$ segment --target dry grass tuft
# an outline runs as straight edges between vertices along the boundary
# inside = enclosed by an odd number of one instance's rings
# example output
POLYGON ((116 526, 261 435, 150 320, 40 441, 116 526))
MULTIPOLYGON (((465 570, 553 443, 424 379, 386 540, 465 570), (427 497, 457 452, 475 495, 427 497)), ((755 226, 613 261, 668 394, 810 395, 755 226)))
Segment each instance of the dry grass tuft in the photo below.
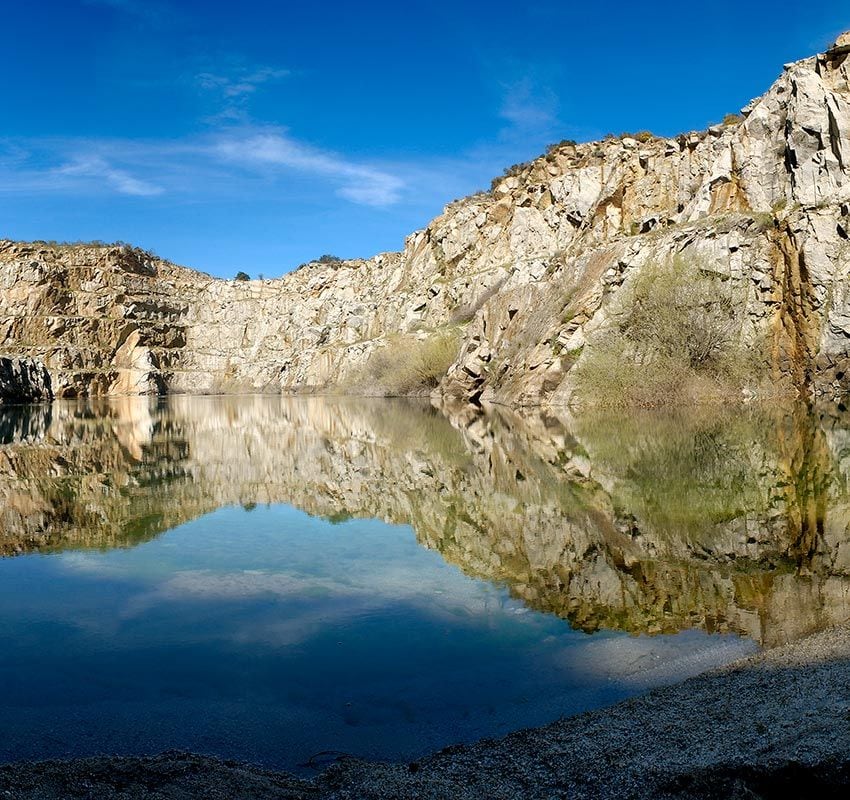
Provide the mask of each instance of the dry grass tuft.
POLYGON ((426 338, 416 338, 412 336, 397 336, 374 353, 367 363, 358 383, 360 389, 369 393, 385 396, 415 396, 426 395, 437 386, 457 357, 461 333, 456 326, 431 332, 426 338))

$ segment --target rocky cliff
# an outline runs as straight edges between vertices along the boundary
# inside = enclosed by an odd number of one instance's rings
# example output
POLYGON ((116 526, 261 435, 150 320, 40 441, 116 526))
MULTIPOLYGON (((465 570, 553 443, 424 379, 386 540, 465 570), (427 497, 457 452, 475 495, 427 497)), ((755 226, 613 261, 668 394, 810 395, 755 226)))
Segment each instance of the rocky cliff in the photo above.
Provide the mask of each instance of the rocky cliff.
POLYGON ((734 419, 714 408, 687 415, 643 413, 628 417, 588 412, 575 417, 542 412, 520 416, 508 411, 451 418, 408 403, 368 403, 320 398, 170 398, 166 403, 152 398, 126 398, 93 406, 78 400, 0 412, 0 555, 92 547, 132 546, 225 504, 288 503, 339 523, 352 515, 411 525, 419 541, 471 575, 503 583, 530 607, 560 615, 584 630, 620 629, 638 633, 672 632, 691 627, 743 633, 765 644, 777 644, 847 619, 850 610, 850 419, 844 411, 813 417, 803 408, 745 409, 734 419))
POLYGON ((0 403, 29 403, 53 399, 50 377, 49 373, 42 363, 28 358, 18 359, 4 358, 0 357, 0 403))
POLYGON ((493 183, 492 190, 455 202, 424 229, 409 236, 402 252, 328 265, 310 264, 276 281, 220 281, 125 247, 72 247, 0 242, 0 352, 43 359, 58 395, 218 391, 284 391, 368 385, 368 363, 378 351, 391 364, 408 346, 451 330, 457 352, 434 392, 463 400, 491 400, 514 404, 566 404, 574 397, 575 377, 603 339, 642 272, 679 257, 718 279, 736 310, 734 342, 754 356, 749 390, 842 395, 850 386, 850 43, 846 34, 826 53, 788 65, 770 90, 720 126, 674 138, 624 136, 586 144, 563 143, 493 183))

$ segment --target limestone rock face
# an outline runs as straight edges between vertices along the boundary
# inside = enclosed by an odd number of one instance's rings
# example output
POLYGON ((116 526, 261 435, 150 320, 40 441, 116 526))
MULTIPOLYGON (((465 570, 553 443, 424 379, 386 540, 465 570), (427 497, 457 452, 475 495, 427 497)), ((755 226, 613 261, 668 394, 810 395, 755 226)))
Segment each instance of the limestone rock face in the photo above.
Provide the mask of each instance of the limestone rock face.
POLYGON ((451 326, 461 330, 457 357, 435 393, 451 398, 517 404, 566 404, 573 398, 576 371, 623 298, 647 267, 682 257, 719 276, 743 309, 737 344, 757 350, 775 386, 790 394, 843 395, 850 386, 850 66, 846 34, 828 52, 789 65, 765 95, 752 101, 736 120, 675 138, 625 137, 584 144, 564 143, 494 183, 492 190, 453 203, 424 229, 409 236, 402 252, 331 264, 311 264, 275 281, 223 281, 173 265, 132 248, 56 246, 0 242, 0 348, 11 355, 43 359, 59 395, 180 392, 287 391, 352 387, 375 351, 391 356, 400 337, 426 338, 451 326))
POLYGON ((43 400, 49 400, 53 398, 50 376, 44 365, 31 359, 4 358, 0 356, 0 403, 9 402, 35 402, 43 400))
POLYGON ((158 259, 128 247, 64 246, 0 241, 0 343, 9 354, 38 357, 49 369, 57 396, 264 391, 296 390, 337 384, 358 367, 387 332, 403 327, 403 311, 390 301, 403 278, 398 254, 342 263, 335 270, 313 265, 276 281, 224 281, 158 259))

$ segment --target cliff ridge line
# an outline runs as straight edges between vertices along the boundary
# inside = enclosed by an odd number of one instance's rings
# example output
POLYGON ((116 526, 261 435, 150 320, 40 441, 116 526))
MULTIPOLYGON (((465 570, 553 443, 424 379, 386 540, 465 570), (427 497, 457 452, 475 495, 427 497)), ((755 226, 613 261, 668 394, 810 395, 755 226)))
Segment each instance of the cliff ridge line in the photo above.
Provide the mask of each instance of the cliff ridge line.
POLYGON ((428 366, 419 390, 455 402, 560 405, 575 402, 578 377, 605 344, 644 275, 663 264, 689 263, 722 285, 735 305, 734 347, 754 355, 742 383, 744 397, 766 393, 842 396, 850 384, 850 257, 850 77, 846 33, 825 53, 787 65, 771 88, 724 124, 677 137, 627 136, 582 144, 564 142, 493 182, 492 189, 452 203, 423 229, 408 236, 403 251, 327 264, 310 264, 273 281, 225 281, 183 268, 128 246, 65 246, 0 240, 0 354, 39 360, 47 366, 56 396, 198 392, 393 392, 388 373, 436 337, 445 337, 454 349, 447 362, 428 366))

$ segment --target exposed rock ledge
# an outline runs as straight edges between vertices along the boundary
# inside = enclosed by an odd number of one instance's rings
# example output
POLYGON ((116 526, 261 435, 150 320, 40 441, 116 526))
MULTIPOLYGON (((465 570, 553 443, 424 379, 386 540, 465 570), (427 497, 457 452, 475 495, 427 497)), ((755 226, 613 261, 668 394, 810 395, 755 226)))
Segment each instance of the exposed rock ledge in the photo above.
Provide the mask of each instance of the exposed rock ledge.
POLYGON ((0 793, 23 800, 82 796, 104 798, 302 798, 331 800, 428 799, 452 800, 562 798, 743 798, 785 796, 844 797, 850 782, 850 627, 841 627, 739 662, 731 666, 605 709, 474 745, 452 747, 411 764, 382 764, 343 759, 313 780, 199 756, 175 753, 147 758, 103 758, 0 766, 0 793))
POLYGON ((427 227, 409 236, 402 252, 331 264, 312 264, 274 281, 220 281, 127 247, 64 246, 0 241, 0 347, 9 354, 41 358, 50 371, 56 395, 178 392, 331 390, 349 386, 377 349, 400 361, 399 338, 426 338, 451 326, 459 331, 458 353, 436 392, 454 398, 517 404, 568 404, 573 396, 576 369, 593 354, 594 342, 645 268, 680 257, 716 276, 742 310, 736 344, 753 352, 770 386, 787 393, 841 395, 850 390, 850 68, 846 35, 824 54, 789 64, 768 92, 723 125, 673 138, 625 136, 587 144, 560 143, 541 157, 495 181, 492 190, 453 203, 427 227))

